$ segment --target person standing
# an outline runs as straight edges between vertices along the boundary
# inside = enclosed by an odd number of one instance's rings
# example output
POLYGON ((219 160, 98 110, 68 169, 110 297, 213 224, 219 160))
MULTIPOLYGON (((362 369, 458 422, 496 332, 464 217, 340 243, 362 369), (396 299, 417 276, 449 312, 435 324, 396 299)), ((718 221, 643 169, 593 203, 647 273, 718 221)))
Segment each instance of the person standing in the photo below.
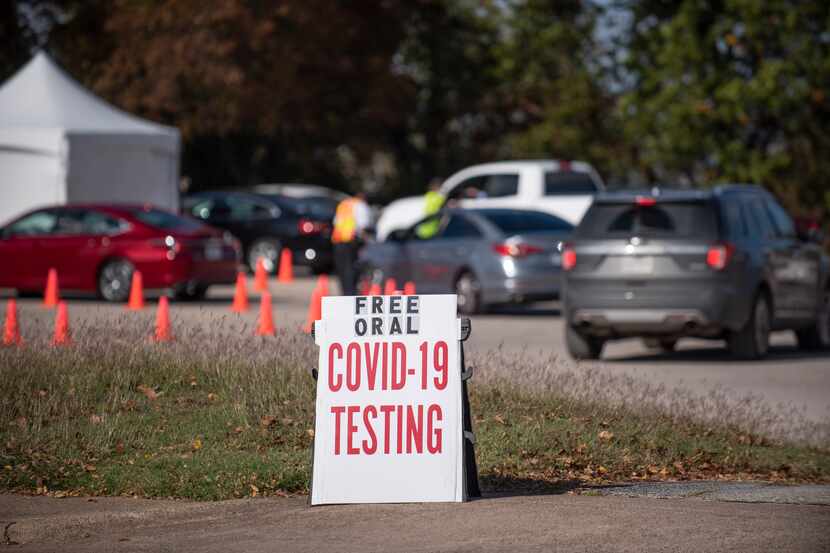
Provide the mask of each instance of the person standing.
MULTIPOLYGON (((444 205, 446 200, 445 196, 440 192, 441 180, 437 178, 433 178, 429 185, 429 189, 425 195, 424 214, 426 218, 439 212, 444 205)), ((432 238, 438 232, 440 221, 437 217, 417 226, 416 231, 419 238, 424 239, 432 238)))
POLYGON ((371 217, 369 208, 366 202, 365 193, 361 191, 352 196, 341 201, 336 208, 332 237, 335 267, 341 286, 342 294, 349 296, 356 294, 356 286, 358 277, 356 264, 360 246, 366 239, 366 229, 370 226, 371 217))

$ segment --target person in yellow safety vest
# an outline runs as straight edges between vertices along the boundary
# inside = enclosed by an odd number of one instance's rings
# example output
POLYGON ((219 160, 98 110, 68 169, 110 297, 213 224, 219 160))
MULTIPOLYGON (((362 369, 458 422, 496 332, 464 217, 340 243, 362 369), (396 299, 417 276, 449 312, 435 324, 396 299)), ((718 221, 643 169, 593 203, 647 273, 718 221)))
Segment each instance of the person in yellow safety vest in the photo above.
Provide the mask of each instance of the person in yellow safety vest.
POLYGON ((360 245, 366 240, 366 229, 370 226, 371 216, 369 208, 365 200, 365 193, 359 192, 353 196, 342 200, 337 206, 333 224, 332 239, 334 247, 334 257, 335 269, 339 278, 343 295, 355 295, 358 275, 356 265, 360 245))
MULTIPOLYGON (((446 200, 445 196, 440 192, 441 180, 436 178, 430 182, 429 189, 425 195, 425 202, 424 215, 428 217, 439 212, 444 205, 446 200)), ((435 218, 421 224, 416 227, 416 234, 421 239, 428 239, 433 237, 439 230, 440 218, 435 218)))

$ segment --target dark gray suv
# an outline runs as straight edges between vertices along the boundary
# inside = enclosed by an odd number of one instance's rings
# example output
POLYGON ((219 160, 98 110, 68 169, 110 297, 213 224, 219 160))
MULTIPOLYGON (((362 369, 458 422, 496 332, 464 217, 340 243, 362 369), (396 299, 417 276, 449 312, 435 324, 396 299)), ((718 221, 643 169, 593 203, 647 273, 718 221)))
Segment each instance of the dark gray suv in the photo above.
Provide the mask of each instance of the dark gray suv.
POLYGON ((671 351, 680 337, 726 339, 731 352, 738 358, 755 359, 767 354, 770 330, 791 329, 796 332, 799 346, 806 349, 830 348, 830 289, 828 259, 821 249, 818 236, 797 236, 792 219, 770 194, 756 186, 732 185, 704 191, 672 191, 655 189, 647 193, 609 193, 598 196, 573 235, 573 241, 563 248, 563 295, 567 346, 573 358, 598 359, 608 339, 643 336, 649 344, 671 351))

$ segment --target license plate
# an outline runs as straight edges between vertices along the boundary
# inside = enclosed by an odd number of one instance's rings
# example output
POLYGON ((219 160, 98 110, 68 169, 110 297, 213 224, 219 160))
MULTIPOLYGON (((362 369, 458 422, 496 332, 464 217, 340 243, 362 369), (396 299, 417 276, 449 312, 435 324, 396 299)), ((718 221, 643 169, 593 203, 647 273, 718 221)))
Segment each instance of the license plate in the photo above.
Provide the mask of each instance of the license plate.
POLYGON ((620 266, 623 273, 632 274, 650 274, 653 272, 654 264, 654 258, 650 256, 628 256, 620 258, 621 262, 620 266))
POLYGON ((210 261, 214 261, 222 259, 223 255, 223 250, 221 245, 213 244, 208 244, 205 248, 205 258, 210 261))

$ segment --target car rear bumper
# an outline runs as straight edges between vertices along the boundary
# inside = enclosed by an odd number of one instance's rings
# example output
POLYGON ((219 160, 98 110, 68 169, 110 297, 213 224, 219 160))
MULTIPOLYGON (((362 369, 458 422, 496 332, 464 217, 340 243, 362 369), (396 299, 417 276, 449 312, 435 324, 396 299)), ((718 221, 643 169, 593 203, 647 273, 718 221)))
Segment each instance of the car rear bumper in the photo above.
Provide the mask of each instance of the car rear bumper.
POLYGON ((647 290, 596 284, 578 284, 566 283, 563 289, 564 311, 569 323, 587 334, 601 336, 689 336, 712 337, 720 335, 726 330, 736 328, 741 318, 736 300, 745 293, 724 282, 713 280, 703 280, 698 282, 687 282, 682 285, 653 290, 647 290))
POLYGON ((484 303, 489 304, 518 303, 529 301, 539 301, 550 300, 558 298, 560 293, 560 277, 558 273, 550 273, 545 275, 533 276, 520 276, 509 278, 492 279, 482 282, 482 298, 484 303))

